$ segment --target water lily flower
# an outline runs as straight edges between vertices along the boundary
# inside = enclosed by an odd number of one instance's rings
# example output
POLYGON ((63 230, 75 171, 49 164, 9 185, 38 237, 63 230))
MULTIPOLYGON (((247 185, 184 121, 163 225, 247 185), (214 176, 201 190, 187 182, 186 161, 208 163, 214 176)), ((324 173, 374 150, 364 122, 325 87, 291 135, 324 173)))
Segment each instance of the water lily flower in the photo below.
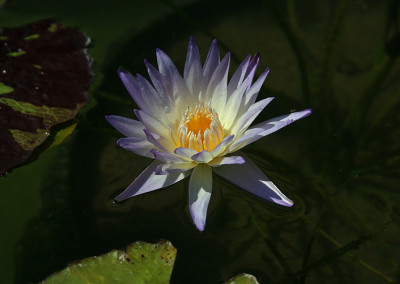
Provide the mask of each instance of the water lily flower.
POLYGON ((195 225, 201 232, 205 229, 207 210, 212 191, 212 171, 247 191, 266 200, 285 206, 292 206, 293 202, 280 191, 253 162, 238 150, 251 143, 282 128, 299 119, 309 115, 311 110, 307 109, 274 118, 250 127, 255 118, 272 101, 272 97, 256 101, 257 96, 269 71, 268 67, 253 84, 253 79, 260 57, 257 53, 253 58, 248 55, 228 81, 228 73, 230 62, 230 52, 221 61, 216 41, 213 41, 204 64, 202 66, 198 48, 192 36, 189 43, 183 78, 170 58, 161 49, 156 51, 158 70, 145 60, 146 65, 152 84, 141 75, 134 76, 121 67, 118 71, 119 75, 126 88, 140 109, 134 111, 138 120, 112 115, 106 116, 107 121, 126 137, 118 140, 116 144, 139 155, 155 159, 115 200, 119 201, 169 186, 189 176, 189 210, 195 225))

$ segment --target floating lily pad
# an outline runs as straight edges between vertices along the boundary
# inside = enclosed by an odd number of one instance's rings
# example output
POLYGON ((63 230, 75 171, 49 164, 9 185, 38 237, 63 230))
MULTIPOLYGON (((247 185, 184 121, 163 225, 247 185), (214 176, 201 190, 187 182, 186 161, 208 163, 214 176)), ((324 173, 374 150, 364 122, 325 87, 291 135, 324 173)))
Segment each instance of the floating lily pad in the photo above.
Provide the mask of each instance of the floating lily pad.
POLYGON ((90 40, 83 33, 51 20, 45 20, 17 28, 0 29, 0 175, 4 174, 9 169, 27 160, 34 149, 46 140, 50 134, 52 126, 73 119, 78 111, 88 100, 86 92, 93 77, 91 70, 91 60, 87 53, 87 47, 90 40))
POLYGON ((252 275, 243 273, 243 274, 238 275, 228 280, 225 284, 259 284, 259 283, 256 278, 252 275))
POLYGON ((126 250, 115 250, 101 256, 88 258, 73 264, 61 271, 52 275, 43 282, 44 284, 57 283, 73 283, 77 284, 96 283, 168 283, 172 272, 177 251, 169 241, 163 241, 156 244, 152 244, 143 242, 136 242, 126 248, 126 250))

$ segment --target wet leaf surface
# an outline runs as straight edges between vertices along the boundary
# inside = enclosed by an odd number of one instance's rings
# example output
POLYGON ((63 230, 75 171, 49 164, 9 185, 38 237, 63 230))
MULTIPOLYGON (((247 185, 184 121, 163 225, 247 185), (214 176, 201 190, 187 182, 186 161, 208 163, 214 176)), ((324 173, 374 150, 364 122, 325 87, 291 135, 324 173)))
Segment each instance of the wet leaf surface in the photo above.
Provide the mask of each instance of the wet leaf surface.
POLYGON ((91 60, 86 51, 89 40, 84 34, 74 29, 67 27, 52 20, 43 20, 32 24, 20 27, 0 30, 0 162, 0 175, 15 166, 27 160, 34 149, 45 141, 50 134, 51 127, 74 118, 77 112, 88 100, 86 93, 93 76, 91 69, 91 60))
POLYGON ((225 284, 257 284, 259 283, 256 278, 252 275, 248 274, 240 274, 228 280, 225 284))
MULTIPOLYGON (((55 283, 145 283, 168 283, 171 275, 174 264, 177 251, 169 241, 162 241, 156 244, 152 244, 143 242, 136 242, 128 246, 126 250, 115 250, 100 256, 87 258, 71 265, 59 272, 52 275, 43 282, 44 284, 55 283)), ((245 283, 254 283, 252 282, 242 282, 245 283)))

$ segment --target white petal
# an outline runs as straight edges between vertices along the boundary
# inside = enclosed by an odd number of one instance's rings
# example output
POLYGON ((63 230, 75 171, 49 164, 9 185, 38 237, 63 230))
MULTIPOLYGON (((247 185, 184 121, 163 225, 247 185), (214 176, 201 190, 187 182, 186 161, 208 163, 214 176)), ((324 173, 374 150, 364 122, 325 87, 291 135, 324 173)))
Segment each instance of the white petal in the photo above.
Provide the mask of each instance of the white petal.
POLYGON ((173 150, 174 146, 170 140, 170 139, 157 135, 159 134, 153 133, 147 129, 142 130, 145 132, 147 140, 155 146, 152 148, 156 148, 156 150, 160 150, 163 152, 170 152, 173 150))
POLYGON ((188 105, 194 105, 195 103, 195 99, 193 95, 189 90, 186 85, 186 83, 179 73, 174 72, 173 73, 171 69, 171 76, 172 76, 170 80, 172 88, 172 93, 173 99, 175 104, 174 107, 176 111, 176 115, 182 115, 188 105))
POLYGON ((187 86, 189 90, 192 94, 195 99, 198 98, 200 91, 204 91, 204 79, 199 52, 198 48, 194 40, 194 36, 191 36, 190 39, 187 55, 184 71, 184 78, 186 81, 187 86))
POLYGON ((205 227, 207 211, 212 191, 212 171, 210 167, 205 164, 201 164, 194 168, 191 176, 189 184, 189 210, 195 225, 200 231, 204 231, 205 227))
POLYGON ((155 172, 158 175, 163 175, 173 173, 179 173, 184 172, 193 168, 198 164, 194 162, 186 162, 184 163, 165 163, 160 165, 156 167, 155 172))
POLYGON ((142 96, 145 103, 148 109, 148 113, 162 121, 167 121, 165 110, 167 108, 169 108, 169 97, 164 95, 162 97, 147 80, 142 76, 138 74, 137 79, 142 92, 142 96))
POLYGON ((288 125, 297 120, 305 117, 311 114, 311 109, 305 109, 307 110, 300 111, 274 118, 264 122, 258 124, 245 131, 243 135, 231 145, 229 151, 232 152, 236 151, 255 141, 276 131, 288 125))
POLYGON ((210 162, 208 164, 209 166, 216 167, 224 165, 233 164, 242 164, 246 161, 240 156, 225 156, 221 157, 217 157, 215 158, 210 162))
POLYGON ((259 62, 260 60, 260 54, 258 53, 256 53, 252 60, 250 62, 248 67, 246 71, 245 78, 250 77, 251 81, 252 81, 259 62))
POLYGON ((212 76, 220 62, 220 56, 216 40, 213 40, 203 68, 203 72, 206 86, 207 86, 212 76))
POLYGON ((156 51, 157 60, 159 68, 160 73, 167 77, 167 79, 171 80, 172 76, 171 72, 175 73, 178 73, 179 75, 179 72, 173 62, 168 55, 163 52, 162 50, 158 49, 156 51))
POLYGON ((206 150, 204 150, 195 154, 191 157, 192 159, 193 160, 199 163, 207 163, 213 159, 214 157, 211 153, 206 150))
POLYGON ((125 138, 121 138, 117 141, 117 145, 138 155, 146 157, 153 158, 153 154, 151 153, 151 149, 153 149, 154 145, 149 142, 146 138, 131 137, 127 137, 125 138))
POLYGON ((306 110, 299 111, 273 118, 269 120, 258 124, 252 127, 253 128, 262 128, 266 130, 270 130, 270 126, 269 126, 271 123, 274 124, 285 121, 289 121, 293 122, 297 120, 305 117, 311 114, 313 110, 309 109, 304 109, 306 110))
POLYGON ((153 66, 146 60, 144 60, 144 62, 147 68, 148 73, 153 83, 153 84, 160 96, 166 99, 169 101, 168 105, 172 105, 173 104, 172 97, 172 88, 170 83, 164 75, 163 75, 153 66))
POLYGON ((221 121, 223 124, 225 128, 229 129, 232 125, 232 124, 236 119, 238 114, 242 113, 243 112, 245 100, 244 99, 244 94, 245 92, 251 84, 251 78, 250 76, 245 79, 245 80, 237 89, 233 91, 226 104, 225 108, 223 108, 223 112, 221 115, 221 121), (241 109, 240 111, 238 110, 241 109))
POLYGON ((213 156, 216 157, 218 156, 226 150, 228 145, 232 142, 235 136, 234 135, 230 135, 230 136, 225 137, 212 151, 213 156))
POLYGON ((144 125, 145 127, 153 133, 155 133, 163 137, 169 137, 170 133, 170 128, 158 119, 152 115, 140 110, 134 110, 135 114, 138 118, 144 125))
POLYGON ((238 137, 245 131, 259 114, 273 99, 273 97, 268 97, 270 98, 267 98, 257 102, 249 107, 248 111, 241 115, 237 120, 232 126, 232 128, 231 133, 235 134, 237 138, 238 137))
POLYGON ((118 69, 118 73, 123 83, 128 91, 135 102, 139 107, 141 109, 145 111, 149 111, 149 110, 143 98, 141 89, 137 80, 133 75, 123 68, 121 67, 119 68, 118 69))
POLYGON ((243 80, 250 61, 251 55, 248 55, 244 61, 240 64, 232 76, 229 82, 227 90, 229 96, 240 86, 243 80))
POLYGON ((188 160, 192 160, 192 158, 191 158, 194 154, 199 153, 196 150, 188 148, 179 147, 174 150, 174 153, 188 160))
POLYGON ((256 100, 258 94, 269 72, 269 68, 267 68, 260 76, 256 81, 245 94, 245 100, 244 104, 247 109, 250 105, 253 105, 256 100))
POLYGON ((161 163, 158 161, 154 161, 131 183, 125 191, 115 198, 117 201, 121 201, 125 199, 145 193, 159 189, 168 186, 177 182, 181 180, 189 175, 191 171, 187 171, 182 173, 174 173, 166 175, 156 175, 154 172, 155 168, 161 163))
POLYGON ((211 98, 212 102, 212 108, 217 110, 217 112, 223 109, 226 103, 227 95, 227 83, 228 73, 230 61, 230 53, 228 52, 216 69, 209 82, 205 96, 205 102, 208 102, 211 98))
POLYGON ((246 162, 240 165, 225 165, 218 167, 213 168, 214 172, 245 190, 251 193, 264 199, 281 205, 290 207, 293 205, 293 201, 288 198, 275 186, 271 180, 267 178, 261 170, 247 157, 241 153, 241 155, 245 160, 246 162))
POLYGON ((145 127, 141 122, 128 118, 115 115, 109 115, 105 116, 106 120, 117 130, 126 136, 129 137, 145 138, 146 137, 144 131, 142 130, 146 128, 145 127))
POLYGON ((234 142, 230 147, 229 152, 234 152, 248 145, 249 144, 254 142, 263 137, 284 127, 292 122, 292 120, 288 120, 290 121, 285 121, 274 123, 272 123, 266 126, 266 128, 251 128, 245 131, 241 137, 235 141, 234 142), (270 127, 269 129, 267 128, 270 127))
POLYGON ((175 154, 167 152, 162 152, 154 149, 150 151, 154 156, 154 158, 160 161, 168 163, 178 163, 187 162, 186 160, 180 157, 175 154))

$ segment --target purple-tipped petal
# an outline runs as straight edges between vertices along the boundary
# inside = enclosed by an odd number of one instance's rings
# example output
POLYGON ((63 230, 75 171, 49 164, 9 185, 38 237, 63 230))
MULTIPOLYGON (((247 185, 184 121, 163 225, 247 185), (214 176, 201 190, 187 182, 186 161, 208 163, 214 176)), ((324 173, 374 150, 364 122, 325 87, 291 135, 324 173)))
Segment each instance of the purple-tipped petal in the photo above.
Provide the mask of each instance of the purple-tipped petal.
POLYGON ((186 86, 185 80, 182 77, 170 58, 162 51, 159 49, 157 49, 156 52, 160 73, 165 76, 170 83, 171 84, 172 98, 175 103, 175 107, 181 105, 185 106, 193 102, 193 98, 186 86))
POLYGON ((117 145, 138 155, 146 157, 153 158, 153 154, 151 153, 151 149, 153 149, 154 145, 149 142, 146 138, 128 137, 124 138, 120 138, 117 142, 117 145))
POLYGON ((182 147, 181 147, 174 149, 174 153, 188 160, 192 160, 192 158, 191 157, 197 153, 199 153, 196 150, 182 147))
POLYGON ((206 86, 207 86, 210 81, 211 78, 220 62, 220 56, 219 51, 217 45, 217 41, 214 39, 212 43, 206 59, 205 63, 203 67, 203 73, 206 86))
POLYGON ((284 127, 292 122, 292 120, 285 120, 287 121, 282 121, 271 123, 270 124, 265 126, 265 128, 251 128, 245 131, 243 135, 233 143, 230 147, 229 152, 234 152, 248 145, 249 144, 254 142, 265 136, 274 132, 284 127))
POLYGON ((266 177, 262 171, 247 157, 241 154, 246 162, 240 165, 225 165, 218 167, 213 168, 213 171, 217 174, 245 190, 255 195, 264 199, 281 205, 290 207, 293 205, 293 201, 286 197, 273 183, 270 179, 266 177))
POLYGON ((147 79, 142 76, 138 74, 137 76, 137 80, 142 92, 143 101, 145 102, 148 109, 148 113, 162 121, 166 121, 165 108, 170 108, 169 103, 170 103, 169 99, 166 95, 161 96, 148 81, 147 79))
POLYGON ((250 54, 249 54, 238 67, 232 76, 229 82, 227 89, 228 97, 240 86, 243 81, 244 78, 248 67, 251 56, 250 54))
POLYGON ((139 120, 143 123, 145 127, 153 133, 155 133, 163 137, 169 137, 170 133, 170 130, 165 124, 155 117, 148 113, 140 110, 134 110, 135 115, 137 116, 139 120))
POLYGON ((230 135, 230 136, 225 137, 212 151, 213 156, 216 157, 220 155, 220 154, 224 152, 227 147, 233 140, 235 136, 234 135, 230 135))
POLYGON ((186 162, 184 163, 165 163, 160 165, 156 167, 155 172, 158 175, 163 175, 173 173, 179 173, 187 171, 192 169, 198 164, 194 162, 186 162))
POLYGON ((213 159, 214 157, 211 153, 206 150, 204 150, 195 154, 191 157, 192 159, 193 160, 199 163, 207 163, 213 159))
POLYGON ((190 37, 190 38, 184 71, 184 78, 186 82, 187 87, 194 97, 194 98, 198 98, 200 91, 204 90, 204 78, 201 63, 199 51, 193 36, 190 37))
POLYGON ((131 183, 125 191, 115 198, 118 202, 126 199, 132 197, 145 193, 159 189, 173 184, 177 182, 190 175, 190 170, 182 173, 173 173, 165 175, 156 175, 154 171, 155 169, 160 163, 159 161, 154 161, 131 183))
POLYGON ((174 154, 167 152, 163 152, 153 149, 150 151, 154 156, 154 158, 160 161, 168 163, 179 163, 186 162, 188 161, 174 154))
POLYGON ((174 64, 168 55, 161 50, 160 49, 156 49, 156 55, 160 73, 165 76, 168 78, 166 79, 171 79, 171 72, 178 73, 179 75, 179 72, 174 64))
MULTIPOLYGON (((172 86, 172 94, 173 100, 175 103, 174 107, 177 108, 182 108, 183 106, 184 110, 188 105, 193 105, 197 102, 196 101, 194 97, 187 87, 186 84, 185 80, 182 78, 180 74, 171 70, 171 77, 170 81, 172 86)), ((183 113, 183 109, 179 114, 181 115, 183 113)))
POLYGON ((245 163, 245 160, 240 156, 228 156, 223 157, 217 157, 207 164, 213 167, 219 167, 217 166, 236 164, 241 164, 245 163))
POLYGON ((273 99, 273 97, 269 97, 267 98, 257 102, 249 107, 248 111, 243 114, 237 120, 232 126, 233 131, 231 133, 235 133, 237 137, 241 137, 240 136, 250 125, 259 114, 273 99))
POLYGON ((163 75, 152 65, 146 60, 144 60, 147 70, 153 84, 157 91, 161 96, 168 97, 172 93, 171 89, 171 85, 164 75, 163 75))
POLYGON ((231 127, 233 122, 237 119, 237 114, 245 112, 243 111, 239 111, 239 109, 243 109, 244 107, 245 101, 244 96, 245 92, 249 87, 251 84, 251 78, 247 77, 237 89, 233 91, 233 92, 229 98, 223 111, 221 115, 221 119, 224 123, 224 127, 228 129, 231 127))
POLYGON ((211 99, 212 103, 212 108, 217 110, 218 112, 222 111, 226 103, 227 97, 227 84, 228 74, 230 62, 230 53, 228 52, 216 69, 207 87, 205 98, 205 102, 211 99))
POLYGON ((308 116, 312 113, 312 109, 304 109, 304 110, 296 112, 294 112, 284 115, 270 119, 269 120, 258 124, 251 128, 264 128, 269 129, 268 125, 271 123, 282 121, 289 121, 293 122, 297 120, 308 116))
POLYGON ((141 122, 128 118, 115 115, 108 115, 104 117, 106 118, 106 120, 117 130, 126 136, 129 137, 145 138, 146 137, 144 132, 145 126, 141 122))
POLYGON ((145 111, 149 111, 149 110, 143 98, 141 90, 138 82, 134 76, 126 70, 121 67, 118 69, 118 73, 121 79, 127 90, 135 102, 139 107, 141 109, 145 111))
POLYGON ((245 95, 245 99, 244 103, 246 109, 247 108, 253 104, 256 100, 258 94, 266 78, 269 73, 269 68, 267 68, 259 77, 256 81, 248 90, 245 95))
POLYGON ((305 117, 311 114, 311 109, 307 109, 305 110, 277 117, 264 122, 258 124, 245 131, 243 135, 230 146, 230 152, 236 151, 255 141, 276 131, 288 125, 297 120, 305 117))
POLYGON ((247 69, 246 71, 245 78, 250 77, 252 82, 253 76, 254 78, 255 71, 257 67, 260 60, 260 54, 258 53, 257 52, 249 64, 247 69))
POLYGON ((162 137, 161 137, 157 134, 150 131, 146 129, 142 130, 145 132, 147 140, 155 147, 152 148, 156 148, 162 151, 163 152, 169 152, 169 150, 165 147, 164 143, 165 144, 171 143, 168 140, 162 137))
POLYGON ((190 179, 189 186, 189 210, 192 217, 194 223, 199 231, 204 231, 205 228, 207 211, 212 191, 212 170, 208 165, 204 164, 200 164, 194 168, 190 179))

